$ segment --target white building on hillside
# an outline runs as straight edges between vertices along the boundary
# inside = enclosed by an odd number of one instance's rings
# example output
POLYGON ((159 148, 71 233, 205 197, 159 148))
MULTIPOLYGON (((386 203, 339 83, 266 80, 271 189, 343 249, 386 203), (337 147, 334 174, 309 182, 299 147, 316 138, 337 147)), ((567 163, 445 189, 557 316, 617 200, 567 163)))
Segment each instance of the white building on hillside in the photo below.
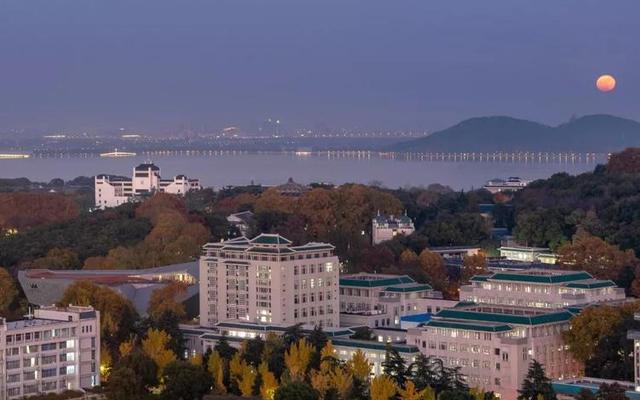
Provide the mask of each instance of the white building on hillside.
POLYGON ((100 321, 99 312, 90 307, 69 306, 63 309, 51 307, 44 307, 35 311, 33 318, 10 322, 0 318, 0 400, 12 400, 47 393, 58 393, 67 390, 80 390, 100 385, 100 321))
POLYGON ((190 191, 197 190, 202 188, 198 179, 190 179, 183 175, 178 175, 171 179, 161 179, 160 172, 160 168, 150 162, 136 166, 133 170, 133 174, 131 179, 102 174, 95 177, 95 204, 96 208, 104 209, 110 207, 115 207, 155 192, 161 192, 180 195, 183 195, 190 191))
POLYGON ((339 261, 332 245, 323 243, 310 243, 300 246, 293 246, 290 240, 276 234, 262 234, 252 239, 241 237, 218 243, 209 243, 204 246, 200 262, 200 326, 211 327, 222 321, 244 321, 287 326, 299 323, 311 326, 339 327, 339 301, 338 297, 339 261))
POLYGON ((623 301, 626 297, 624 290, 611 281, 594 279, 591 275, 583 271, 548 270, 544 269, 531 269, 519 271, 503 271, 472 277, 469 285, 465 285, 460 288, 460 300, 486 304, 509 305, 539 308, 560 308, 609 302, 623 301))
POLYGON ((398 217, 391 215, 387 216, 378 212, 378 214, 372 221, 372 242, 374 245, 392 239, 398 235, 403 235, 407 236, 413 233, 415 229, 413 222, 409 217, 405 215, 398 217))

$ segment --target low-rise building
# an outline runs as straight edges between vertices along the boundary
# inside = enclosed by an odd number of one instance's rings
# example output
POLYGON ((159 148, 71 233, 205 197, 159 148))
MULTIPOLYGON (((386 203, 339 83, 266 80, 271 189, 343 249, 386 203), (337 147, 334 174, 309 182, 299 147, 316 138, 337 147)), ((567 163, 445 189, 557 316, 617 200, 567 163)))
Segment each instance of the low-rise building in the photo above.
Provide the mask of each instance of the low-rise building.
POLYGON ((35 310, 34 315, 23 320, 8 322, 0 317, 0 399, 5 400, 21 399, 30 396, 47 393, 58 393, 67 390, 79 390, 91 388, 100 385, 100 319, 99 312, 90 307, 70 306, 66 308, 45 307, 35 310))
POLYGON ((407 215, 397 217, 392 215, 385 215, 378 212, 377 216, 372 221, 372 242, 374 245, 392 239, 398 235, 403 235, 407 236, 413 233, 415 229, 413 222, 407 215))
POLYGON ((258 322, 277 325, 290 325, 298 323, 320 326, 327 328, 339 326, 338 278, 339 274, 339 262, 332 245, 324 243, 309 243, 295 247, 291 241, 277 234, 262 234, 252 239, 241 237, 217 243, 209 243, 203 246, 203 253, 200 259, 200 325, 213 328, 218 322, 233 320, 245 322, 258 322))
POLYGON ((358 273, 359 274, 341 275, 340 280, 340 326, 346 327, 355 326, 367 326, 373 328, 381 327, 400 328, 402 316, 426 312, 433 313, 440 311, 440 309, 453 306, 456 302, 443 299, 442 294, 432 289, 431 285, 418 283, 407 275, 401 275, 358 273))
POLYGON ((118 206, 141 198, 149 195, 155 192, 161 192, 179 195, 183 195, 190 191, 202 189, 198 179, 190 179, 183 175, 178 175, 171 179, 162 179, 160 175, 160 168, 152 163, 145 163, 134 167, 133 171, 132 178, 102 174, 95 176, 95 207, 101 209, 118 206))
POLYGON ((475 246, 441 246, 439 247, 432 247, 428 249, 430 251, 434 253, 438 254, 446 260, 461 260, 468 256, 474 256, 480 254, 482 248, 475 246))
POLYGON ((515 400, 524 378, 533 359, 543 363, 547 376, 553 379, 565 379, 577 377, 581 372, 581 365, 573 359, 562 339, 562 332, 569 329, 569 321, 575 315, 567 309, 550 310, 492 305, 462 303, 455 308, 442 310, 423 326, 407 330, 407 344, 417 346, 424 355, 441 359, 446 367, 460 367, 462 374, 466 376, 469 386, 495 392, 501 398, 507 400, 515 400))
POLYGON ((600 303, 623 301, 626 296, 623 288, 619 288, 613 281, 595 279, 589 274, 583 271, 550 270, 544 269, 531 269, 515 271, 500 271, 473 277, 469 285, 465 285, 460 288, 460 300, 485 304, 508 305, 539 308, 559 308, 600 303))
MULTIPOLYGON (((243 341, 259 337, 264 340, 271 333, 281 336, 290 326, 230 321, 219 323, 215 326, 210 328, 181 325, 180 328, 183 335, 185 347, 185 356, 191 356, 197 354, 204 354, 208 349, 212 349, 223 336, 231 346, 239 348, 243 341)), ((340 328, 328 328, 323 331, 332 342, 338 359, 345 362, 351 359, 355 351, 359 349, 363 351, 371 365, 371 374, 375 376, 383 373, 382 363, 385 359, 387 346, 390 346, 398 352, 408 365, 414 362, 419 352, 418 348, 414 345, 390 341, 386 343, 381 341, 370 341, 351 339, 350 337, 354 332, 348 329, 340 328)), ((399 333, 404 335, 404 331, 399 333)))
POLYGON ((189 315, 198 315, 198 310, 190 304, 196 303, 199 289, 199 268, 197 262, 185 263, 153 268, 126 270, 57 270, 39 269, 21 270, 18 274, 18 280, 30 304, 42 306, 49 306, 58 302, 62 297, 66 289, 72 284, 79 281, 90 281, 96 284, 109 287, 131 301, 138 313, 142 315, 146 314, 150 298, 153 291, 171 282, 180 282, 186 286, 186 290, 178 299, 187 305, 186 309, 189 315))
POLYGON ((550 264, 555 264, 557 259, 557 255, 551 252, 549 248, 520 246, 516 245, 512 245, 510 246, 503 246, 498 249, 500 256, 507 260, 526 262, 540 262, 550 264))

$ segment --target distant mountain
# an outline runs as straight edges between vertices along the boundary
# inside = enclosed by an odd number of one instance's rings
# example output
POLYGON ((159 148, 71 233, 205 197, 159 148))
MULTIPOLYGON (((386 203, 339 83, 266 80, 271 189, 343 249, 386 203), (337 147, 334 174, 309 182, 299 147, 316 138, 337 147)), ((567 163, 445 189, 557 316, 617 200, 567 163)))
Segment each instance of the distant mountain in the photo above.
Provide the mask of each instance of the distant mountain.
POLYGON ((387 148, 392 151, 431 152, 481 152, 504 151, 565 151, 588 152, 605 152, 618 151, 631 146, 640 146, 640 122, 608 115, 590 115, 574 119, 569 122, 553 127, 526 120, 502 116, 471 118, 449 128, 434 133, 427 137, 401 142, 387 148))

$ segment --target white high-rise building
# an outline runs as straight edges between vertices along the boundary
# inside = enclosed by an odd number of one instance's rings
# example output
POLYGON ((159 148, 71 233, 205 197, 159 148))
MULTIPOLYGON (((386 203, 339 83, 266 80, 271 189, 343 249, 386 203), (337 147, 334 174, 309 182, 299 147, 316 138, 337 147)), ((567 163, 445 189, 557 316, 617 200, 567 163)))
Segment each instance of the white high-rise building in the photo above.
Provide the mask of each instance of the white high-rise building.
POLYGON ((90 307, 70 306, 66 308, 44 307, 36 310, 33 317, 17 321, 7 322, 0 317, 0 400, 13 400, 44 393, 56 393, 68 390, 77 390, 91 388, 100 384, 100 319, 99 312, 90 307))
POLYGON ((133 170, 133 174, 131 179, 102 174, 95 177, 95 204, 96 208, 104 209, 110 207, 115 207, 134 200, 143 196, 151 194, 155 192, 161 192, 179 195, 183 195, 190 191, 197 190, 202 188, 198 179, 190 179, 183 175, 178 175, 171 179, 161 179, 159 167, 151 163, 137 165, 133 170))
POLYGON ((276 234, 262 234, 252 239, 242 237, 218 243, 208 243, 203 248, 203 254, 200 259, 200 326, 213 328, 217 323, 225 321, 239 321, 288 326, 300 323, 310 326, 339 327, 339 301, 338 296, 339 274, 339 262, 332 245, 323 243, 310 243, 300 246, 293 246, 290 240, 276 234))

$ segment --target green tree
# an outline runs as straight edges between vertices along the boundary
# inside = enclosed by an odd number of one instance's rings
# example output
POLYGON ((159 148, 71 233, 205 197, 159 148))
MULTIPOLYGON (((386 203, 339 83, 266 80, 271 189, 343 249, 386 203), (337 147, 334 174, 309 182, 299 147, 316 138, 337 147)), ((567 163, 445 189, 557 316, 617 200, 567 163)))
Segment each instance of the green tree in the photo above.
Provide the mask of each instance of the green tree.
POLYGON ((184 361, 173 361, 164 368, 163 377, 165 388, 162 394, 162 399, 173 400, 199 400, 203 398, 206 393, 208 393, 213 384, 212 378, 203 368, 184 361))
POLYGON ((136 373, 133 369, 126 367, 119 367, 111 371, 106 388, 107 399, 112 400, 140 400, 145 394, 138 391, 139 389, 139 382, 136 373))
POLYGON ((606 383, 602 383, 596 393, 595 398, 598 400, 628 400, 625 393, 625 388, 618 383, 616 382, 610 384, 606 383))
POLYGON ((4 267, 0 267, 0 316, 8 316, 10 305, 15 301, 18 294, 18 290, 16 286, 15 282, 9 273, 4 267))
POLYGON ((519 393, 518 400, 540 400, 540 396, 544 400, 556 400, 556 395, 552 387, 550 379, 545 374, 544 368, 537 360, 533 360, 530 365, 528 372, 522 384, 521 389, 517 392, 519 393))
POLYGON ((391 344, 387 344, 386 349, 386 354, 385 359, 382 364, 384 375, 390 377, 394 380, 398 387, 404 387, 407 377, 411 375, 411 367, 407 368, 405 361, 396 349, 393 348, 391 344))
POLYGON ((214 347, 214 351, 216 351, 227 363, 231 360, 237 351, 236 349, 229 345, 228 341, 224 333, 220 339, 219 339, 214 347))
POLYGON ((301 381, 294 381, 289 383, 281 384, 275 392, 274 396, 274 400, 318 400, 318 394, 308 383, 301 381))

